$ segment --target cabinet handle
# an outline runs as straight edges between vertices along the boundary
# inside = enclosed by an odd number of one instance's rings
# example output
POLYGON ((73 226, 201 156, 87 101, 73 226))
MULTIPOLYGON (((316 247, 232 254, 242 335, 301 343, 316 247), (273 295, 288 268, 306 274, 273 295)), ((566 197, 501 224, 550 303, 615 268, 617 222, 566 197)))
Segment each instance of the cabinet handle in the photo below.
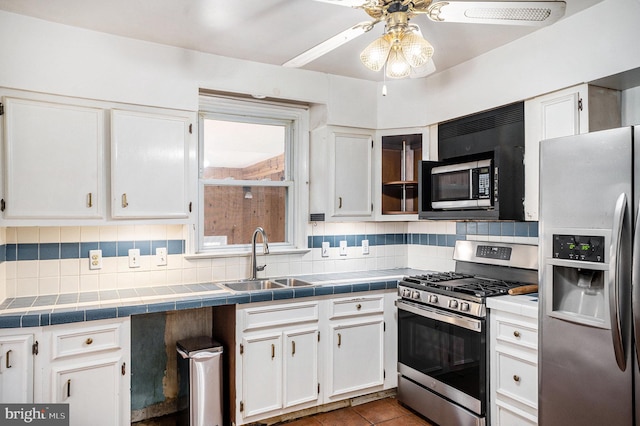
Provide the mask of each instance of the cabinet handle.
POLYGON ((513 378, 514 381, 518 383, 520 382, 520 376, 516 375, 514 375, 513 378))
POLYGON ((356 309, 359 310, 362 308, 362 305, 358 303, 356 306, 356 309))
POLYGON ((92 193, 88 193, 87 200, 87 205, 89 208, 93 207, 92 198, 92 193))
POLYGON ((516 331, 513 332, 514 337, 518 338, 522 337, 521 336, 520 332, 516 330, 516 331))
POLYGON ((338 347, 342 346, 341 345, 341 335, 342 334, 338 333, 338 347))
POLYGON ((89 337, 89 338, 86 339, 85 344, 87 345, 91 345, 93 343, 93 339, 89 337))
POLYGON ((292 341, 292 356, 294 356, 296 351, 295 345, 295 341, 292 341))
POLYGON ((126 373, 126 364, 127 363, 123 362, 121 368, 121 374, 123 377, 126 373))
POLYGON ((339 197, 339 208, 342 208, 342 197, 339 197))
POLYGON ((122 196, 122 207, 125 208, 128 206, 127 196, 126 193, 123 193, 122 196))
POLYGON ((71 379, 68 379, 67 384, 67 398, 71 397, 70 396, 71 383, 71 379))
POLYGON ((12 351, 11 349, 6 352, 6 358, 5 363, 6 361, 6 367, 7 369, 12 367, 10 360, 10 355, 12 351))
POLYGON ((271 358, 274 359, 275 357, 275 345, 273 344, 271 344, 271 358))

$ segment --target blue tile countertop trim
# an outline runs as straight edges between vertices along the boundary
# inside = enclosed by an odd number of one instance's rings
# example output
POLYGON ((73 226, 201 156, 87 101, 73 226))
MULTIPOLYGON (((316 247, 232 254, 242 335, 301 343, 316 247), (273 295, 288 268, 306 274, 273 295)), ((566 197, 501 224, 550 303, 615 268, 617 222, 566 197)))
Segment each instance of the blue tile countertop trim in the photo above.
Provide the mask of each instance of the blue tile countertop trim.
POLYGON ((4 300, 0 305, 0 310, 11 310, 11 313, 0 314, 0 328, 13 328, 45 326, 114 318, 126 317, 139 314, 162 312, 225 305, 304 298, 309 297, 393 289, 397 288, 398 279, 406 275, 413 275, 426 272, 408 268, 399 268, 386 270, 305 275, 299 277, 315 285, 307 287, 298 287, 246 292, 232 292, 215 283, 176 285, 165 287, 151 287, 95 292, 12 298, 4 300))

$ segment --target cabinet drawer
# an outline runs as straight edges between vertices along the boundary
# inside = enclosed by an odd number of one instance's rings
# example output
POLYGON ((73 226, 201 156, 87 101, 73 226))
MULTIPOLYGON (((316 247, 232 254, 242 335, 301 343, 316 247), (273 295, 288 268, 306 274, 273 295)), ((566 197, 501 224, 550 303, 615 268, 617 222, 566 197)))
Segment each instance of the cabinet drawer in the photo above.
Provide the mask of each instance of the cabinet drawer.
POLYGON ((534 325, 526 324, 522 322, 510 321, 506 321, 499 317, 496 322, 497 326, 496 336, 498 340, 520 345, 532 349, 537 349, 538 343, 538 332, 534 325))
POLYGON ((537 408, 538 388, 538 384, 537 365, 525 361, 502 352, 498 352, 496 365, 497 371, 497 393, 505 395, 532 408, 537 408))
POLYGON ((495 421, 496 426, 537 426, 537 418, 531 414, 518 412, 518 411, 502 406, 502 404, 498 404, 497 411, 497 418, 495 421))
POLYGON ((333 300, 330 307, 331 311, 330 318, 337 318, 358 315, 377 313, 383 313, 384 309, 384 296, 373 296, 371 297, 349 298, 345 299, 333 300))
POLYGON ((52 336, 52 359, 60 358, 77 355, 83 355, 108 350, 118 350, 122 348, 120 333, 121 324, 110 324, 105 326, 91 327, 68 328, 58 331, 53 331, 52 336))
POLYGON ((318 302, 308 302, 306 303, 300 303, 284 304, 242 309, 240 315, 243 326, 243 330, 247 330, 264 327, 279 326, 283 326, 302 322, 317 321, 319 316, 318 302))

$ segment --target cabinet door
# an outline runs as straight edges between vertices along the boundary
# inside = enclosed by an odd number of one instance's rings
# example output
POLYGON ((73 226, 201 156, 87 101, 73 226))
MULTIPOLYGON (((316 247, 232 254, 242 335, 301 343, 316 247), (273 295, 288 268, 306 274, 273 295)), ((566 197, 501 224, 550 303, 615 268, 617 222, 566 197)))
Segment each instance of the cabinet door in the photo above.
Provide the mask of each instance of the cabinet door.
POLYGON ((76 426, 119 426, 121 419, 120 413, 125 408, 120 405, 120 383, 122 379, 121 369, 122 359, 117 356, 84 363, 78 362, 67 362, 57 367, 52 370, 52 381, 53 387, 52 392, 53 400, 57 403, 69 403, 70 426, 76 426))
POLYGON ((332 215, 342 217, 370 217, 372 212, 372 135, 341 133, 333 133, 333 152, 332 158, 334 179, 333 183, 334 193, 332 215))
POLYGON ((383 342, 384 322, 381 316, 364 320, 357 320, 331 325, 331 345, 328 384, 328 398, 376 386, 381 386, 384 382, 383 359, 383 342))
POLYGON ((112 166, 111 171, 112 214, 114 218, 186 218, 188 214, 187 190, 189 139, 189 117, 152 114, 139 112, 112 110, 111 137, 112 166))
POLYGON ((5 403, 33 403, 33 357, 32 353, 33 335, 19 335, 17 336, 0 336, 0 402, 5 403))
POLYGON ((315 327, 310 329, 289 331, 284 333, 284 408, 308 402, 318 400, 318 331, 315 327))
POLYGON ((269 411, 280 409, 282 405, 282 332, 242 338, 242 394, 241 409, 245 418, 269 411))
POLYGON ((41 218, 64 219, 101 218, 101 198, 104 131, 104 113, 102 109, 21 99, 5 98, 6 110, 6 203, 5 218, 41 218))

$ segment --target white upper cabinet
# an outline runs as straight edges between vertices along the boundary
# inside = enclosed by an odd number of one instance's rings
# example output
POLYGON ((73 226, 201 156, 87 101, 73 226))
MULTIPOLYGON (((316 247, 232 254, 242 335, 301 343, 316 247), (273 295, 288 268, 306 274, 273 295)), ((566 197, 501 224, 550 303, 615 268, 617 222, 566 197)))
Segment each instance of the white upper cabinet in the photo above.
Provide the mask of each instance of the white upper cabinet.
POLYGON ((117 218, 188 218, 188 169, 189 147, 193 118, 188 113, 165 115, 133 111, 113 110, 111 114, 111 171, 112 217, 117 218))
POLYGON ((590 85, 582 84, 525 101, 525 153, 524 157, 525 169, 525 220, 538 221, 539 142, 542 140, 591 132, 617 127, 621 126, 621 113, 620 92, 613 90, 590 85))
POLYGON ((42 101, 5 97, 5 192, 3 200, 5 204, 4 217, 14 219, 44 218, 61 219, 101 219, 104 199, 102 192, 104 131, 104 109, 42 101))
POLYGON ((310 211, 313 220, 316 215, 325 215, 323 220, 330 221, 361 220, 371 218, 373 214, 372 187, 373 138, 374 132, 363 129, 335 127, 321 127, 312 131, 310 151, 310 198, 311 202, 310 211))

